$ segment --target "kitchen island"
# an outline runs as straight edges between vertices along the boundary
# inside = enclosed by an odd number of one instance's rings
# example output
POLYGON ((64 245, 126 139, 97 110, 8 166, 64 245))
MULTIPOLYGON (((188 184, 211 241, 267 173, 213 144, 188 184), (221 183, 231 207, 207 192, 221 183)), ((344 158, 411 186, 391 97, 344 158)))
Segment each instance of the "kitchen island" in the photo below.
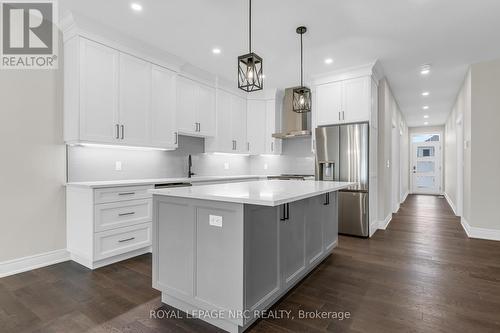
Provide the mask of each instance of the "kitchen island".
POLYGON ((206 185, 195 187, 152 190, 153 196, 153 287, 162 292, 162 302, 186 312, 192 317, 199 318, 230 332, 241 332, 332 252, 337 243, 337 191, 353 184, 345 182, 265 180, 241 183, 206 185))

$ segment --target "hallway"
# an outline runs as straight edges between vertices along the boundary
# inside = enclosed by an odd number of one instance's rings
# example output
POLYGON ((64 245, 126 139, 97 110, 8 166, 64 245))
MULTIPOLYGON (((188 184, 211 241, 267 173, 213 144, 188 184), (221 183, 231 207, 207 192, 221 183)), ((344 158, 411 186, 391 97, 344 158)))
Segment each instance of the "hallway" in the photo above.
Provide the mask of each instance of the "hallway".
MULTIPOLYGON (((378 230, 372 239, 341 237, 339 246, 331 256, 276 305, 273 310, 287 310, 296 318, 259 320, 248 332, 477 332, 500 332, 500 246, 498 242, 468 239, 444 198, 410 195, 385 231, 378 230), (299 311, 349 312, 350 319, 297 319, 299 311)), ((0 332, 220 332, 216 328, 198 320, 182 318, 156 319, 150 317, 150 310, 174 310, 161 305, 158 292, 151 288, 151 255, 145 255, 91 271, 71 261, 0 279, 0 332)))

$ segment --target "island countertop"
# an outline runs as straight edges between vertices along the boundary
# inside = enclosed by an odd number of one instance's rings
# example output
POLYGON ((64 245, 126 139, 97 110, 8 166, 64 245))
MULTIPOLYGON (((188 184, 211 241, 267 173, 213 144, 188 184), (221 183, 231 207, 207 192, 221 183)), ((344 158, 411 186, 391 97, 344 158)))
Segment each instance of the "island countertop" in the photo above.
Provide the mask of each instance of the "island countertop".
POLYGON ((340 190, 348 187, 355 183, 345 182, 302 180, 262 180, 260 181, 222 184, 204 185, 192 187, 150 190, 151 194, 183 198, 207 200, 246 204, 268 206, 275 206, 323 194, 340 190))

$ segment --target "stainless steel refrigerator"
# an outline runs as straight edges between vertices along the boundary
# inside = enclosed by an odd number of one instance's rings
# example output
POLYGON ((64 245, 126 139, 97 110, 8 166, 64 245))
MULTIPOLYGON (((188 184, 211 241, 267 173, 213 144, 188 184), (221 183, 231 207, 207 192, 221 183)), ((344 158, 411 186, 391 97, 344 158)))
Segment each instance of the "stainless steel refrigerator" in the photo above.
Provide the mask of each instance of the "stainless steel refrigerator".
POLYGON ((369 237, 369 127, 368 123, 350 124, 320 127, 316 128, 316 179, 328 181, 342 181, 355 182, 356 184, 339 192, 339 233, 344 234, 363 237, 369 237))

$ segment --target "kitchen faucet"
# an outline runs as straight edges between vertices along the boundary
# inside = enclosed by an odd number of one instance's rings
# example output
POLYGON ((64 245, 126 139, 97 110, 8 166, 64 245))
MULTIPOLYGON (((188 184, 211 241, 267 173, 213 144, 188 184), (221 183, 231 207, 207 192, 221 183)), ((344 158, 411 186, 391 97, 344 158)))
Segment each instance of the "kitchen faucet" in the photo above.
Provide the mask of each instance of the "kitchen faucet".
POLYGON ((192 158, 190 154, 188 157, 188 178, 190 178, 194 175, 196 174, 193 172, 192 171, 192 158))

